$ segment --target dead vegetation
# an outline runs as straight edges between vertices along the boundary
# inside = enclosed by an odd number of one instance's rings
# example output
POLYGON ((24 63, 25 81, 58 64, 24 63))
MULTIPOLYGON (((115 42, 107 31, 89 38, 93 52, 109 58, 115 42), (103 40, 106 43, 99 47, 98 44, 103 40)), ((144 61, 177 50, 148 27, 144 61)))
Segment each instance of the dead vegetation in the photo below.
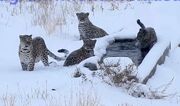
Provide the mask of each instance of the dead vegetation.
POLYGON ((152 89, 147 85, 140 83, 137 76, 137 71, 134 64, 131 64, 125 67, 125 69, 122 68, 119 63, 107 65, 103 63, 101 64, 100 65, 100 71, 95 74, 98 78, 99 78, 104 82, 112 86, 114 86, 119 87, 123 89, 130 95, 134 97, 140 98, 155 99, 162 99, 167 98, 174 95, 175 94, 167 94, 166 92, 168 88, 172 83, 173 79, 166 85, 159 87, 162 89, 152 89))
POLYGON ((100 75, 102 79, 105 82, 111 85, 116 85, 114 86, 122 87, 127 86, 127 87, 131 85, 132 83, 137 82, 138 82, 138 78, 136 76, 135 65, 131 64, 133 65, 129 65, 125 67, 127 68, 123 69, 122 69, 119 63, 108 65, 107 65, 103 63, 103 64, 100 65, 101 74, 100 75))
POLYGON ((102 106, 100 104, 98 95, 91 90, 88 90, 81 88, 69 90, 71 91, 66 93, 59 92, 56 90, 50 91, 52 90, 48 90, 49 86, 48 88, 47 82, 44 86, 46 87, 43 87, 31 88, 31 90, 28 89, 24 89, 20 88, 18 92, 14 93, 10 93, 12 92, 7 90, 3 95, 0 95, 0 105, 3 106, 35 106, 33 105, 40 106, 102 106))
MULTIPOLYGON (((28 14, 30 20, 32 25, 37 26, 39 26, 44 29, 48 36, 49 35, 50 35, 57 31, 61 31, 64 25, 70 24, 74 22, 74 20, 72 20, 72 17, 75 17, 75 13, 82 11, 84 11, 84 7, 88 8, 89 10, 89 12, 91 12, 94 14, 95 11, 100 10, 104 11, 104 9, 111 11, 119 10, 120 4, 123 2, 110 0, 108 1, 101 1, 108 3, 110 6, 108 8, 102 3, 94 3, 97 1, 87 0, 82 1, 80 0, 66 0, 62 1, 48 0, 43 0, 31 1, 31 2, 27 0, 20 0, 14 5, 9 5, 3 6, 5 10, 8 13, 12 16, 16 16, 21 15, 27 16, 28 14)), ((3 17, 7 14, 5 14, 2 12, 0 12, 0 16, 3 17)), ((128 1, 123 1, 126 2, 128 1)))

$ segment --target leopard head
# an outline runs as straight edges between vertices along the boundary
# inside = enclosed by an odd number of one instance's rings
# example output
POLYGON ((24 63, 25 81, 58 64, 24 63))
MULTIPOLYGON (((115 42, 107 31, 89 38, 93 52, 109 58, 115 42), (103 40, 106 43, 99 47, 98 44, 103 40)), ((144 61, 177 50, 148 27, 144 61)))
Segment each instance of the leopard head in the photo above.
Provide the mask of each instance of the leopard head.
POLYGON ((20 40, 20 44, 21 48, 25 50, 29 50, 32 46, 32 40, 33 42, 32 37, 32 35, 19 35, 20 40))
POLYGON ((82 12, 80 13, 76 13, 76 15, 80 23, 90 22, 89 21, 89 17, 88 19, 89 13, 86 13, 82 12))
POLYGON ((86 39, 84 39, 83 42, 83 47, 87 50, 93 50, 95 46, 96 42, 96 40, 86 39))

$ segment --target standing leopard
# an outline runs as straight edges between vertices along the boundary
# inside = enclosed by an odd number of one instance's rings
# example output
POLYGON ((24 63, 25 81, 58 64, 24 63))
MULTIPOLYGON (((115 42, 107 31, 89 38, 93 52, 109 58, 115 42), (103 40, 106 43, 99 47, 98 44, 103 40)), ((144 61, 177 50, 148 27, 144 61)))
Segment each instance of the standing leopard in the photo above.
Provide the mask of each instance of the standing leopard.
POLYGON ((136 37, 137 42, 136 45, 140 48, 142 53, 142 57, 146 57, 145 56, 157 41, 157 38, 156 33, 154 29, 155 28, 149 27, 145 27, 143 23, 138 19, 137 22, 137 24, 141 27, 137 35, 137 39, 136 37))
POLYGON ((102 37, 108 35, 108 33, 102 29, 92 24, 91 21, 90 22, 88 15, 89 17, 89 13, 85 13, 81 12, 82 13, 76 13, 77 17, 79 21, 78 27, 80 35, 80 39, 90 39, 102 37))
POLYGON ((20 62, 22 67, 22 70, 33 71, 34 69, 34 67, 35 63, 39 62, 41 60, 44 65, 45 66, 49 66, 48 59, 48 55, 58 61, 63 60, 63 58, 61 58, 55 55, 50 51, 48 50, 44 41, 43 38, 39 37, 32 38, 32 35, 20 35, 19 38, 20 38, 19 53, 20 62))

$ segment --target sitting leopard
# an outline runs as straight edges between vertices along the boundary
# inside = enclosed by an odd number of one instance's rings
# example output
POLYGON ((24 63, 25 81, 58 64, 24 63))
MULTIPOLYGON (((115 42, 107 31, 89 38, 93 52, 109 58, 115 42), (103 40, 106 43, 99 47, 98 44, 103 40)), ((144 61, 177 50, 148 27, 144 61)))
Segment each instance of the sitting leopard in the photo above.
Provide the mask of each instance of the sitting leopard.
POLYGON ((20 62, 22 67, 22 70, 33 71, 34 69, 34 67, 35 63, 39 62, 41 60, 45 66, 49 66, 48 59, 48 55, 58 61, 65 59, 66 58, 61 58, 55 55, 50 51, 48 50, 44 41, 43 38, 39 37, 36 37, 32 39, 32 35, 20 35, 19 38, 20 38, 19 53, 20 62))
POLYGON ((80 35, 80 39, 82 40, 83 39, 92 39, 102 37, 108 35, 108 33, 102 29, 92 24, 88 17, 89 15, 89 13, 85 13, 81 12, 82 13, 76 13, 77 17, 79 21, 78 27, 80 35))
MULTIPOLYGON (((96 42, 96 40, 84 39, 83 40, 83 46, 79 49, 76 50, 69 54, 69 55, 66 59, 64 63, 64 66, 69 66, 73 65, 78 64, 82 61, 90 57, 94 56, 94 52, 93 50, 95 46, 96 42)), ((64 49, 61 49, 57 51, 60 52, 67 53, 68 50, 64 49)))

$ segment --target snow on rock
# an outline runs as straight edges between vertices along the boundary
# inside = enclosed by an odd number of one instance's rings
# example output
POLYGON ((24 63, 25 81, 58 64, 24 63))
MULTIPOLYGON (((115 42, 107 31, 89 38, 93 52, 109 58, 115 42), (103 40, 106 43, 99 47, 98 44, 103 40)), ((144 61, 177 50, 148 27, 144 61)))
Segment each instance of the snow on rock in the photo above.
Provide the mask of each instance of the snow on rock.
POLYGON ((86 59, 78 64, 77 67, 80 68, 84 67, 84 64, 87 63, 93 63, 97 65, 98 67, 98 61, 100 61, 100 58, 98 56, 94 56, 92 57, 91 57, 87 59, 86 59))
POLYGON ((151 49, 142 62, 139 66, 138 68, 138 72, 137 77, 140 79, 141 83, 144 79, 145 78, 148 76, 153 69, 154 67, 157 63, 159 59, 163 54, 167 47, 169 46, 170 42, 167 40, 165 40, 161 41, 163 40, 158 40, 158 41, 151 49))
POLYGON ((114 42, 116 38, 117 39, 121 39, 134 38, 136 37, 136 34, 127 34, 121 33, 117 33, 115 34, 111 34, 107 36, 100 38, 97 39, 96 45, 94 49, 94 54, 99 57, 101 58, 105 53, 106 55, 106 50, 107 46, 114 42))
POLYGON ((103 64, 107 67, 113 67, 114 69, 112 70, 116 70, 117 68, 117 71, 120 71, 119 68, 122 70, 126 69, 128 67, 126 66, 132 65, 135 67, 132 69, 136 69, 136 66, 132 64, 134 64, 130 58, 128 57, 108 57, 103 60, 103 64))
MULTIPOLYGON (((94 50, 94 54, 95 56, 89 58, 81 62, 77 67, 84 67, 82 66, 86 63, 91 63, 98 64, 98 61, 100 61, 102 57, 106 54, 106 50, 107 46, 114 42, 116 38, 117 39, 121 39, 130 38, 134 39, 136 34, 131 34, 127 35, 122 33, 117 33, 110 35, 100 38, 95 39, 97 40, 94 50)), ((124 62, 125 59, 126 58, 122 58, 124 62)))
POLYGON ((105 58, 103 61, 103 63, 107 66, 109 66, 119 64, 124 66, 128 65, 133 64, 132 60, 130 58, 126 57, 107 57, 109 58, 105 58))

